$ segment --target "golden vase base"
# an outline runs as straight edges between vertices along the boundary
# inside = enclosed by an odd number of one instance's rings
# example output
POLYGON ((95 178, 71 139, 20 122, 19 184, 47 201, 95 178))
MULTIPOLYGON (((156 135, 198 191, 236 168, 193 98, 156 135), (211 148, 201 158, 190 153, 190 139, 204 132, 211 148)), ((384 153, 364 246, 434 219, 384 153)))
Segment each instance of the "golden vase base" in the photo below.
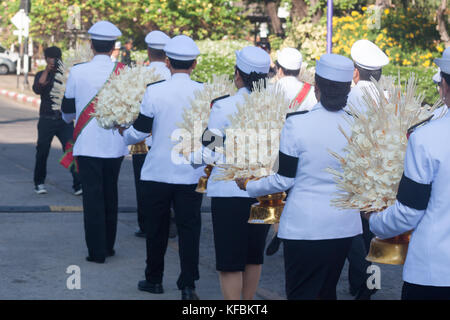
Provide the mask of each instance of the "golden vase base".
POLYGON ((384 264, 399 265, 403 265, 406 259, 409 244, 410 232, 393 238, 383 240, 376 237, 372 239, 368 256, 366 258, 367 261, 384 264))
POLYGON ((148 147, 145 142, 145 140, 140 142, 136 144, 135 144, 130 147, 130 153, 131 155, 140 154, 147 154, 148 152, 148 147))
POLYGON ((205 176, 201 176, 203 177, 200 177, 198 184, 195 190, 198 193, 206 193, 207 189, 207 183, 209 178, 205 176))
POLYGON ((213 166, 211 165, 207 165, 204 170, 204 171, 206 175, 201 177, 200 178, 197 186, 195 191, 199 193, 201 193, 205 194, 207 191, 207 185, 210 175, 212 171, 213 166))
POLYGON ((274 224, 279 223, 282 212, 284 208, 285 202, 283 201, 286 197, 286 193, 282 192, 280 193, 272 194, 256 198, 260 202, 252 205, 249 218, 248 223, 255 224, 274 224))

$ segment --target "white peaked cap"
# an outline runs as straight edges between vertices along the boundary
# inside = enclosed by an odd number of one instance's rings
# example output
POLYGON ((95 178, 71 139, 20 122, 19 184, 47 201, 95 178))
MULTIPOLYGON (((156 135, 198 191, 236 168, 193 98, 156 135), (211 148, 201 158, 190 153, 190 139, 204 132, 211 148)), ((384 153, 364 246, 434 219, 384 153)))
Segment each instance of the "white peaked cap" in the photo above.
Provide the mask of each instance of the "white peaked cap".
POLYGON ((121 32, 115 25, 108 21, 100 21, 91 26, 91 27, 88 31, 88 33, 93 40, 103 40, 110 41, 115 40, 121 36, 122 34, 121 32))
POLYGON ((157 31, 152 31, 146 35, 145 40, 145 41, 148 46, 149 47, 154 49, 163 50, 165 46, 170 39, 170 37, 163 32, 161 31, 155 30, 157 31))
POLYGON ((285 48, 283 49, 277 53, 277 60, 280 65, 284 68, 290 70, 297 70, 301 69, 302 61, 302 54, 297 49, 291 48, 285 48))
POLYGON ((438 68, 438 72, 434 75, 432 79, 436 84, 440 83, 442 79, 441 78, 441 70, 442 69, 438 68))
POLYGON ((340 55, 334 54, 323 54, 320 58, 320 60, 316 61, 316 74, 323 78, 334 81, 341 82, 351 82, 353 78, 354 69, 354 65, 352 61, 348 58, 340 55))
POLYGON ((248 46, 239 51, 235 51, 236 57, 236 65, 243 73, 249 74, 252 72, 266 74, 269 72, 271 60, 269 54, 261 48, 252 46, 248 46))
POLYGON ((450 74, 450 47, 447 47, 443 53, 443 54, 442 58, 436 58, 434 61, 437 66, 438 64, 438 66, 443 73, 450 74))
POLYGON ((120 49, 121 47, 121 42, 120 41, 116 41, 115 44, 115 49, 120 49))
POLYGON ((168 41, 165 46, 164 50, 167 56, 172 59, 184 61, 195 60, 200 53, 199 48, 191 38, 185 35, 178 35, 168 41))
POLYGON ((359 66, 365 69, 370 70, 378 70, 389 63, 389 59, 385 53, 375 44, 369 40, 363 39, 364 40, 359 40, 354 43, 351 49, 351 56, 355 63, 359 66))

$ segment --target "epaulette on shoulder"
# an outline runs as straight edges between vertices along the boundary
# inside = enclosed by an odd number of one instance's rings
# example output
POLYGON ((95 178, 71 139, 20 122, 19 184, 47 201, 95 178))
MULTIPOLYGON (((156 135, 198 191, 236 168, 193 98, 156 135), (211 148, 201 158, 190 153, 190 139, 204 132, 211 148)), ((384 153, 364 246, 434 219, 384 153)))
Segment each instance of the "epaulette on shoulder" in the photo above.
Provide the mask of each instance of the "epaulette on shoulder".
POLYGON ((220 100, 230 97, 230 95, 228 94, 214 99, 212 100, 210 106, 212 107, 214 103, 215 103, 220 100))
POLYGON ((152 83, 147 84, 147 88, 148 87, 152 85, 160 83, 166 81, 164 80, 160 80, 152 83))
POLYGON ((87 63, 88 62, 79 62, 81 63, 77 63, 73 65, 73 67, 76 66, 87 63))
POLYGON ((308 110, 304 110, 302 111, 301 111, 289 113, 286 115, 286 119, 287 119, 292 116, 298 115, 305 114, 309 112, 308 110))
POLYGON ((430 122, 430 121, 434 116, 435 115, 431 115, 431 116, 424 120, 414 125, 408 129, 407 134, 408 139, 409 137, 416 129, 425 125, 430 122))

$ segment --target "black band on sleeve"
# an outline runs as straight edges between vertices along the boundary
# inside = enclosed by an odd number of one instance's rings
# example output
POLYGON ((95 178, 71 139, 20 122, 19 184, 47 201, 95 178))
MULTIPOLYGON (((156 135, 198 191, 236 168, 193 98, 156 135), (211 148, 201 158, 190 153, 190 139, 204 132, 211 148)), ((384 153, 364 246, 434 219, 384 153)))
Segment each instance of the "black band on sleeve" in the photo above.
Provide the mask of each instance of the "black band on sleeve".
POLYGON ((75 98, 66 98, 64 95, 61 107, 61 110, 63 113, 70 114, 76 113, 75 100, 75 98))
POLYGON ((397 200, 404 205, 417 210, 424 210, 427 208, 428 204, 431 194, 431 184, 424 184, 418 183, 410 179, 403 174, 402 178, 400 182, 398 191, 397 196, 397 200))
POLYGON ((139 115, 137 119, 135 121, 133 125, 134 128, 139 131, 145 133, 151 133, 152 129, 153 122, 153 118, 146 116, 141 113, 139 113, 139 115))
POLYGON ((215 152, 215 148, 218 147, 223 147, 223 144, 225 139, 224 135, 223 137, 219 135, 215 134, 210 130, 207 127, 202 135, 202 145, 207 148, 215 152))
POLYGON ((297 169, 299 158, 291 156, 288 155, 280 151, 279 154, 279 166, 278 171, 277 173, 282 176, 290 178, 295 178, 297 171, 297 169))

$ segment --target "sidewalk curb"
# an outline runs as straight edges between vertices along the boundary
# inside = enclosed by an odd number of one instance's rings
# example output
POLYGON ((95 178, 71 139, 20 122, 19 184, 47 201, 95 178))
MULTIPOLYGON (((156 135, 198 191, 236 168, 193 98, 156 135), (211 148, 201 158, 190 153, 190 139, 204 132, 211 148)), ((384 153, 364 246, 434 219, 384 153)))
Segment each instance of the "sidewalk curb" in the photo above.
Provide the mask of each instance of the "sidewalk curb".
MULTIPOLYGON (((41 206, 0 206, 0 213, 38 213, 59 212, 83 212, 83 206, 69 206, 47 205, 41 206)), ((117 212, 124 213, 133 213, 137 212, 137 207, 119 207, 117 212)), ((202 207, 201 210, 202 213, 209 213, 211 208, 207 207, 202 207)))
POLYGON ((15 100, 19 102, 29 103, 38 108, 40 106, 41 100, 41 99, 33 97, 28 96, 24 94, 15 92, 16 91, 12 91, 5 89, 0 89, 0 94, 9 98, 15 100))

